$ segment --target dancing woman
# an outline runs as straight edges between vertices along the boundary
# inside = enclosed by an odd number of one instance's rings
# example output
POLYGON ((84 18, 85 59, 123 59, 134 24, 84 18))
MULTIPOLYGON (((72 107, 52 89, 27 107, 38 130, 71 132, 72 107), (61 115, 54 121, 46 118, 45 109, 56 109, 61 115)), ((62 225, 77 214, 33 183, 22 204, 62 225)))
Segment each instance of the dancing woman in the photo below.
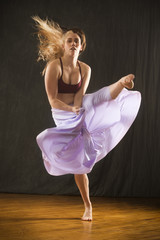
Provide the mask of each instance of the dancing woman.
POLYGON ((91 94, 85 94, 90 81, 91 73, 91 68, 85 63, 78 60, 80 53, 84 51, 86 46, 86 40, 84 32, 80 29, 75 28, 71 29, 63 29, 56 23, 47 19, 43 20, 36 16, 33 18, 36 23, 40 45, 39 43, 39 59, 46 61, 46 66, 43 72, 45 83, 45 88, 51 108, 52 114, 56 127, 45 130, 37 136, 37 142, 42 152, 45 167, 48 173, 55 176, 67 174, 74 174, 75 181, 78 187, 84 203, 85 210, 81 220, 92 221, 92 206, 89 194, 89 183, 87 174, 91 171, 96 162, 97 162, 106 156, 108 152, 112 150, 124 136, 132 124, 138 112, 141 100, 141 94, 137 91, 130 91, 125 88, 132 89, 134 85, 134 75, 130 74, 122 78, 113 84, 105 87, 91 94))

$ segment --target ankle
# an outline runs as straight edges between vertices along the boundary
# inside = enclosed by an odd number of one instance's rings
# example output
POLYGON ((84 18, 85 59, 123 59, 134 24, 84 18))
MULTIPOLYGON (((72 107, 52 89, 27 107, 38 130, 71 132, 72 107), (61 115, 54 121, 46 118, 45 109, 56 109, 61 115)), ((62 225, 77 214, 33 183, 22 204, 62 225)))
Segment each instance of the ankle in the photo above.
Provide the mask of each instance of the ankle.
POLYGON ((87 202, 89 203, 84 203, 85 208, 92 208, 92 206, 91 202, 87 202))
POLYGON ((122 77, 118 82, 119 86, 122 88, 124 88, 124 79, 122 77))

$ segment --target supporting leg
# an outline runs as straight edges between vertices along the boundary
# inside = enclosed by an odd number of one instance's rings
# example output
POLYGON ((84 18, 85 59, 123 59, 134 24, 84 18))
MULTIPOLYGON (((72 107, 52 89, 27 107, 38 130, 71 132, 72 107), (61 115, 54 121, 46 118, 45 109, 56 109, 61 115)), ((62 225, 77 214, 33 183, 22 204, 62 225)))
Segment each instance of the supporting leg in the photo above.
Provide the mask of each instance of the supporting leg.
POLYGON ((81 219, 85 221, 91 221, 92 219, 92 206, 89 195, 89 182, 87 174, 75 174, 74 176, 76 184, 77 184, 77 188, 78 187, 81 194, 81 196, 83 200, 85 208, 85 211, 83 217, 81 219))
POLYGON ((115 99, 117 97, 124 87, 129 88, 127 89, 132 89, 134 86, 133 80, 135 76, 132 74, 130 74, 126 76, 121 78, 120 80, 113 84, 109 86, 110 94, 112 99, 115 99))

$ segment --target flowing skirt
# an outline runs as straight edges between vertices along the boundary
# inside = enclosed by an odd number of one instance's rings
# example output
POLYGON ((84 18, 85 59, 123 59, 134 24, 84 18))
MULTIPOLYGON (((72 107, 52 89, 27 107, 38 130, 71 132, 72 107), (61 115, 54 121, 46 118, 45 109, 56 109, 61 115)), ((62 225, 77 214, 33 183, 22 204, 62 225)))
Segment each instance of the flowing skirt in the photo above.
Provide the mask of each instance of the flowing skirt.
POLYGON ((55 176, 67 174, 80 174, 89 173, 97 162, 105 157, 120 141, 124 136, 132 124, 136 117, 141 103, 141 96, 140 92, 123 89, 116 99, 111 99, 109 87, 105 87, 91 94, 86 94, 83 98, 82 108, 80 110, 79 116, 72 112, 51 108, 52 114, 56 127, 46 129, 37 136, 37 142, 42 152, 42 156, 44 163, 44 165, 48 173, 55 176))

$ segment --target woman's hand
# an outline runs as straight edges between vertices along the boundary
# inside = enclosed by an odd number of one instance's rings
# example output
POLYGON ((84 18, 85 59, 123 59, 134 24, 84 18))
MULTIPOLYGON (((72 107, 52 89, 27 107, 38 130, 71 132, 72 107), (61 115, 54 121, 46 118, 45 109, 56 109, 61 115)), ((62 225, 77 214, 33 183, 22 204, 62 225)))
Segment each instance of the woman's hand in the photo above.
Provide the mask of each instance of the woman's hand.
POLYGON ((72 108, 72 112, 73 112, 78 115, 79 115, 80 109, 81 108, 77 106, 73 106, 72 108))

